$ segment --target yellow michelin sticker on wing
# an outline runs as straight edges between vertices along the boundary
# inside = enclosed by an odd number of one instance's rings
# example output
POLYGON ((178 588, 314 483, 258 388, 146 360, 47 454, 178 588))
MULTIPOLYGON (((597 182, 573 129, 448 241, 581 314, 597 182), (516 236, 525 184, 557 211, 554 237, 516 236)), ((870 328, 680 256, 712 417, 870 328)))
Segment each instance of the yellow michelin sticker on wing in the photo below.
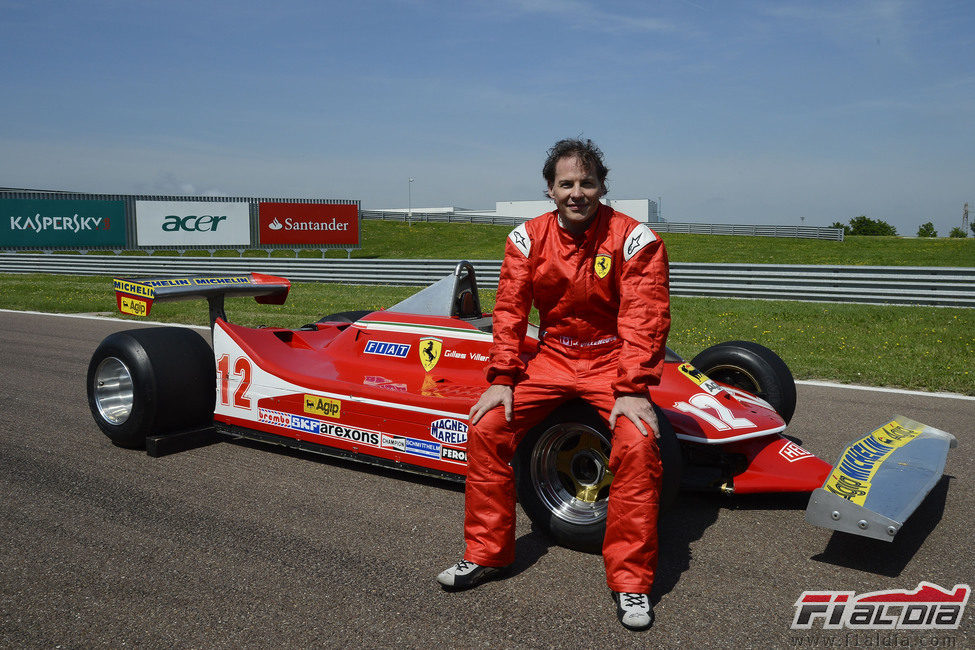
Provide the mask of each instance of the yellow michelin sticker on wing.
POLYGON ((155 294, 153 287, 146 284, 139 283, 118 279, 114 279, 113 283, 115 291, 135 296, 141 296, 149 299, 153 299, 155 294))
POLYGON ((923 427, 908 427, 898 420, 893 420, 850 445, 844 452, 822 488, 863 507, 871 488, 871 481, 880 467, 893 452, 909 443, 922 433, 923 427))

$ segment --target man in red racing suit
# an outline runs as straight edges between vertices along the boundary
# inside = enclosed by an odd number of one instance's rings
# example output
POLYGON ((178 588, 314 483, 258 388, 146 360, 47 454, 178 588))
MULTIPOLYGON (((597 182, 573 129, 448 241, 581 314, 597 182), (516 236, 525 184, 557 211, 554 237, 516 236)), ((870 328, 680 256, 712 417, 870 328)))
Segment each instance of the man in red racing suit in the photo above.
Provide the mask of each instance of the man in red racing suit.
POLYGON ((620 621, 630 629, 642 629, 652 624, 652 610, 648 599, 657 559, 657 520, 661 464, 655 436, 660 434, 647 390, 660 381, 670 323, 667 254, 662 242, 649 227, 598 202, 605 190, 601 155, 591 142, 560 141, 549 154, 555 157, 555 174, 545 174, 558 209, 517 226, 508 236, 494 313, 494 343, 487 372, 490 387, 472 411, 468 445, 468 470, 465 493, 465 537, 467 549, 462 562, 437 576, 444 588, 456 590, 475 586, 514 561, 515 497, 513 470, 509 464, 522 437, 563 402, 583 398, 611 427, 613 444, 608 467, 614 476, 610 490, 603 553, 608 585, 617 598, 620 621), (536 351, 523 348, 532 304, 540 312, 539 341, 536 351), (558 154, 563 143, 595 149, 596 157, 586 168, 585 150, 558 154))

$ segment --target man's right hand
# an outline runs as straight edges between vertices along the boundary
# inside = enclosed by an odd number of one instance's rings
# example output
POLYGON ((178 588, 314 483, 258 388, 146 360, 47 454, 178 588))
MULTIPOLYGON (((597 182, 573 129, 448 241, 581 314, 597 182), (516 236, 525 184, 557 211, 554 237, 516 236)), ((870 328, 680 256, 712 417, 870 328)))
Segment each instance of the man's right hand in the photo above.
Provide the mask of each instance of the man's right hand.
POLYGON ((505 417, 508 422, 511 422, 513 414, 513 389, 511 386, 499 384, 492 384, 481 396, 478 401, 472 408, 469 415, 471 426, 475 425, 485 413, 498 406, 503 404, 505 417))

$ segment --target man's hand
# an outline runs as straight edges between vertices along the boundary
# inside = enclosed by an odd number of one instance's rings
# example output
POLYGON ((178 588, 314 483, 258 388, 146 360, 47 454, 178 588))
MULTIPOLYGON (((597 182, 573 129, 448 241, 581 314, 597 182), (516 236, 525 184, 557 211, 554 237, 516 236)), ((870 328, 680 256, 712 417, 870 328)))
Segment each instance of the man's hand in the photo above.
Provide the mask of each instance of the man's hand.
POLYGON ((511 386, 499 384, 493 384, 482 394, 478 401, 472 408, 469 415, 471 426, 475 425, 481 418, 487 412, 499 405, 503 405, 505 417, 508 422, 512 421, 513 411, 513 390, 511 386))
POLYGON ((648 426, 656 438, 660 437, 658 420, 652 404, 648 398, 642 395, 621 395, 616 400, 609 419, 609 427, 612 432, 614 428, 618 417, 623 416, 629 419, 645 437, 649 435, 648 426))

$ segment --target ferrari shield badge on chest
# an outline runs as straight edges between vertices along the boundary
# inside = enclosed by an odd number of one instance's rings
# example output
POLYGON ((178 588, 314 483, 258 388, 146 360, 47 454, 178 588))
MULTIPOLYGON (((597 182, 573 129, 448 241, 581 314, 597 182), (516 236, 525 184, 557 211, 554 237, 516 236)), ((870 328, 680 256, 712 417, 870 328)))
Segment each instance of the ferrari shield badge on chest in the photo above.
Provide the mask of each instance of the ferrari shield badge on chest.
POLYGON ((600 254, 595 257, 594 268, 596 275, 601 279, 606 277, 610 270, 612 259, 610 255, 600 254))
POLYGON ((443 345, 441 339, 431 338, 422 338, 418 347, 421 364, 427 372, 431 371, 437 364, 440 358, 443 345))

